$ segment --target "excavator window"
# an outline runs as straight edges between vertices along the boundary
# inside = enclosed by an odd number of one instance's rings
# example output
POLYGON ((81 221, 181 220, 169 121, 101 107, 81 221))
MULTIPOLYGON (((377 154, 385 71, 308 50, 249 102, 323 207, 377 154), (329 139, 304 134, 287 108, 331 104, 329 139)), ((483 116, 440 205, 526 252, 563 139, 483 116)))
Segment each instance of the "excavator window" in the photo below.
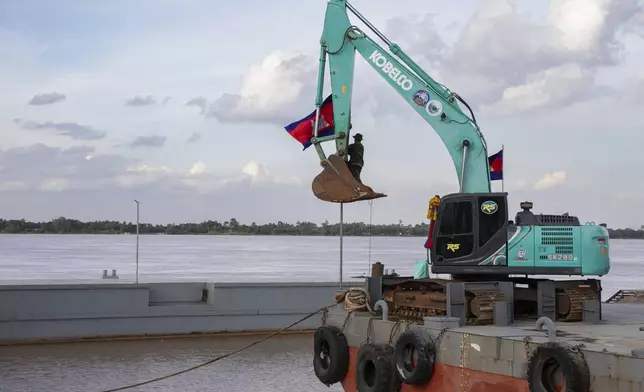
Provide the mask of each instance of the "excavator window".
POLYGON ((506 209, 506 198, 503 196, 495 196, 487 195, 487 196, 478 196, 478 205, 481 206, 490 201, 494 202, 499 207, 494 213, 488 214, 479 212, 478 224, 479 240, 479 246, 480 248, 487 244, 505 225, 507 220, 506 209))
POLYGON ((446 206, 441 215, 441 223, 439 233, 442 235, 460 234, 471 233, 473 228, 472 221, 472 203, 469 201, 458 201, 456 202, 449 202, 446 206))
POLYGON ((446 259, 462 257, 470 255, 472 252, 475 244, 474 239, 473 214, 473 203, 469 200, 460 200, 458 201, 450 201, 445 204, 444 208, 440 214, 440 225, 436 242, 436 254, 446 259))

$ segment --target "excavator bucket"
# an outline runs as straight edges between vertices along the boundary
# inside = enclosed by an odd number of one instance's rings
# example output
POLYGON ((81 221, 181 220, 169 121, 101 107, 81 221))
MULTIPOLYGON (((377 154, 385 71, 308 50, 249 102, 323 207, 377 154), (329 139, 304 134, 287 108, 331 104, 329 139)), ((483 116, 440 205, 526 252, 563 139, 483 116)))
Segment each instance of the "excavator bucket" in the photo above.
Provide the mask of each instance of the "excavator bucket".
POLYGON ((388 195, 374 192, 369 186, 361 184, 354 178, 349 169, 345 160, 336 154, 333 154, 328 157, 328 162, 324 167, 323 171, 314 178, 312 185, 312 190, 315 196, 323 201, 338 203, 348 203, 363 200, 367 200, 385 197, 388 195))

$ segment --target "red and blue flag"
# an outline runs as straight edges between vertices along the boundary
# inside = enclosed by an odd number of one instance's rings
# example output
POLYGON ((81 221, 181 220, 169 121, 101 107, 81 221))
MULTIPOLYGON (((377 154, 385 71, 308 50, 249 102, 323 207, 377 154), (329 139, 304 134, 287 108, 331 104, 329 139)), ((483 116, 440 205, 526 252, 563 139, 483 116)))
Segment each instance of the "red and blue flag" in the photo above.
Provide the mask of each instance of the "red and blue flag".
POLYGON ((503 149, 495 154, 489 156, 488 160, 490 168, 490 178, 492 181, 499 180, 503 180, 503 149))
MULTIPOLYGON (((312 144, 310 139, 314 137, 315 117, 315 111, 314 111, 305 117, 286 126, 285 127, 286 131, 296 140, 302 144, 305 150, 312 144)), ((330 94, 323 102, 320 108, 320 114, 318 130, 318 137, 332 136, 335 130, 334 128, 333 105, 332 97, 330 94)))

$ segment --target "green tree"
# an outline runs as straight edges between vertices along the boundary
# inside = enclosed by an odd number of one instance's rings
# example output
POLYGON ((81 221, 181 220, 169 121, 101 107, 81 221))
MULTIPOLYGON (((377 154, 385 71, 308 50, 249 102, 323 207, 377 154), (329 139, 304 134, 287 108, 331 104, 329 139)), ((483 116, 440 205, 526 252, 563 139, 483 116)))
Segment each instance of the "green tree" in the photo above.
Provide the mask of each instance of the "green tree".
MULTIPOLYGON (((319 224, 308 221, 298 221, 294 224, 281 221, 274 223, 258 224, 253 221, 250 225, 240 222, 235 217, 225 221, 209 220, 198 223, 183 223, 179 224, 171 223, 165 225, 140 222, 140 234, 158 234, 179 235, 186 234, 199 235, 212 234, 223 235, 279 235, 302 236, 339 236, 340 228, 339 223, 331 223, 327 220, 319 224)), ((98 221, 82 222, 73 218, 59 217, 47 222, 30 222, 23 219, 18 220, 12 219, 8 220, 0 219, 0 233, 11 234, 23 233, 74 234, 84 233, 89 234, 136 234, 136 226, 133 222, 105 221, 98 221)), ((428 232, 428 224, 424 222, 419 224, 404 224, 401 219, 397 223, 372 225, 362 222, 345 222, 343 230, 344 235, 353 236, 417 236, 425 237, 428 232)), ((644 225, 637 230, 630 228, 609 229, 610 238, 631 239, 644 239, 644 225)))

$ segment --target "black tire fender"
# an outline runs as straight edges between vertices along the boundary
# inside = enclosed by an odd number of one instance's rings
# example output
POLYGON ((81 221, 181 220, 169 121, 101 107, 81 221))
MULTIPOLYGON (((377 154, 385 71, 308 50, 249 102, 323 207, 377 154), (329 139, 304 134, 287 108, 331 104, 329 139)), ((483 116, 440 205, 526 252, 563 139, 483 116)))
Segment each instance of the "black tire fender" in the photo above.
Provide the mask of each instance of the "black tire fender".
POLYGON ((429 382, 433 378, 436 355, 436 346, 426 330, 407 330, 400 335, 395 345, 395 362, 397 371, 403 383, 413 385, 423 385, 429 382), (412 360, 416 362, 415 366, 412 360))
POLYGON ((342 381, 345 377, 348 370, 349 360, 349 350, 346 338, 342 331, 338 327, 331 325, 322 325, 315 330, 314 337, 314 356, 313 365, 316 376, 323 384, 330 385, 342 381))
POLYGON ((587 363, 581 352, 568 346, 565 346, 555 342, 547 342, 538 346, 533 353, 528 363, 527 374, 527 379, 530 392, 547 392, 556 391, 554 377, 557 372, 563 376, 563 380, 566 392, 588 392, 590 389, 590 375, 587 363))
POLYGON ((356 388, 358 392, 396 392, 400 390, 402 383, 395 366, 394 349, 390 345, 370 344, 365 344, 359 350, 355 370, 356 388))

